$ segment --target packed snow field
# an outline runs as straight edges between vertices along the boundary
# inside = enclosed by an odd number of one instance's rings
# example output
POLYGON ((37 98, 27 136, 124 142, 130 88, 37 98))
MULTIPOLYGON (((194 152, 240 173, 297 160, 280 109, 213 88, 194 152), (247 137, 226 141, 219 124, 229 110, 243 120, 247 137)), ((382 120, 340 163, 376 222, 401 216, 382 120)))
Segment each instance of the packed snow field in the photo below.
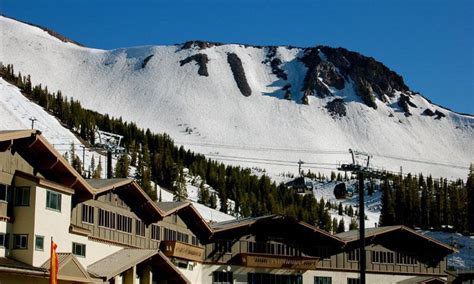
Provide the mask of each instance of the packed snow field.
POLYGON ((301 90, 307 69, 299 59, 304 50, 299 48, 277 47, 275 56, 282 62, 281 67, 288 75, 287 81, 277 78, 268 64, 262 64, 268 54, 268 49, 241 45, 219 45, 200 50, 195 46, 185 50, 182 45, 126 48, 107 51, 83 47, 63 42, 40 29, 0 16, 1 38, 0 62, 14 64, 15 71, 31 75, 34 84, 41 83, 51 90, 61 90, 64 95, 77 99, 87 108, 135 122, 141 127, 170 134, 177 143, 226 163, 263 168, 272 173, 296 172, 298 159, 306 162, 306 169, 327 172, 335 169, 338 162, 350 160, 347 150, 351 148, 374 154, 373 165, 397 172, 402 165, 405 172, 418 172, 451 178, 465 178, 469 164, 474 160, 472 144, 474 140, 474 118, 457 114, 431 104, 421 96, 415 95, 410 100, 419 107, 411 109, 413 115, 407 118, 397 105, 397 97, 391 98, 387 104, 377 100, 377 110, 367 107, 355 93, 353 86, 349 81, 342 90, 331 89, 333 95, 323 99, 311 96, 308 105, 301 104, 301 90), (240 92, 227 61, 227 53, 236 53, 241 60, 252 94, 246 98, 240 92), (334 118, 325 110, 326 103, 336 97, 346 100, 347 116, 334 118), (192 62, 181 66, 180 61, 198 53, 208 56, 207 70, 210 76, 198 75, 198 66, 192 62), (441 119, 420 115, 427 108, 443 112, 447 116, 441 119), (282 86, 290 83, 293 100, 283 100, 282 86))

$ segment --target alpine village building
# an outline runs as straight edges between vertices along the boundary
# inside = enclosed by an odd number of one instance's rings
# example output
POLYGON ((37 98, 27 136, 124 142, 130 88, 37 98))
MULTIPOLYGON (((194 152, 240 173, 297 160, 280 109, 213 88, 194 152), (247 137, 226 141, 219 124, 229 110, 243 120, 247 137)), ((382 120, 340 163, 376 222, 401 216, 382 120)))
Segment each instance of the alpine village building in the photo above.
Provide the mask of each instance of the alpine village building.
MULTIPOLYGON (((357 230, 334 235, 313 226, 284 216, 274 215, 241 219, 217 223, 207 223, 190 202, 153 202, 133 179, 86 180, 49 144, 39 131, 31 130, 0 131, 0 283, 49 283, 51 239, 57 244, 58 260, 58 283, 227 283, 350 284, 359 283, 358 274, 359 259, 357 230)), ((367 229, 366 234, 367 283, 447 283, 447 256, 456 249, 402 226, 392 226, 367 229)))

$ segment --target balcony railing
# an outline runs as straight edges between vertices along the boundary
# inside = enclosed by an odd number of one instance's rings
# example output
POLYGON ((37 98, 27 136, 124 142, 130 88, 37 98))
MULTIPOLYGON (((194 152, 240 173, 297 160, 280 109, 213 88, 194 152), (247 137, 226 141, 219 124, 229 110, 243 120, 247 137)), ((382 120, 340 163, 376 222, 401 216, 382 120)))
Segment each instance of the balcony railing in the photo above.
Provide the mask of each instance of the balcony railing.
POLYGON ((174 257, 193 261, 202 262, 204 257, 204 248, 199 247, 185 243, 177 241, 161 241, 160 248, 166 256, 170 257, 174 257))
POLYGON ((262 254, 246 253, 242 253, 237 256, 241 265, 249 267, 262 268, 292 269, 311 270, 316 270, 319 260, 319 258, 306 257, 288 256, 266 255, 262 254))

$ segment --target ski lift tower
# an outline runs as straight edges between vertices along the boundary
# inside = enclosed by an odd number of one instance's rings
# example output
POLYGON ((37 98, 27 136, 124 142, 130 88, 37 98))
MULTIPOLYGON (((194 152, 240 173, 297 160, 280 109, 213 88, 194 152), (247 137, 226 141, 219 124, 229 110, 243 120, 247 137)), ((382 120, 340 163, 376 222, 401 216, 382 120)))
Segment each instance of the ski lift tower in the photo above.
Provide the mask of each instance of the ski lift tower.
POLYGON ((366 284, 366 263, 365 240, 365 224, 364 195, 365 191, 364 184, 364 178, 369 177, 381 177, 385 175, 385 172, 370 168, 369 164, 372 157, 370 154, 350 149, 348 150, 352 157, 352 163, 348 164, 343 164, 339 165, 338 170, 342 171, 356 173, 358 177, 359 209, 359 252, 360 284, 366 284))
POLYGON ((98 141, 95 146, 98 148, 104 149, 107 153, 107 177, 108 179, 112 178, 112 154, 120 154, 125 152, 125 147, 120 146, 123 136, 116 134, 108 132, 103 131, 96 129, 96 137, 98 141))

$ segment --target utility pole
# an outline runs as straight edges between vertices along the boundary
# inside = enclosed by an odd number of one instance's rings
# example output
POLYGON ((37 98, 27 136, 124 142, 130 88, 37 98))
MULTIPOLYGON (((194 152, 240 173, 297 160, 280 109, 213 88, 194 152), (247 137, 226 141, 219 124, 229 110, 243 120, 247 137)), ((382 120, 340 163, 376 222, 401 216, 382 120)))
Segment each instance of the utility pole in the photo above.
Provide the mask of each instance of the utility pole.
POLYGON ((34 117, 30 117, 29 119, 31 122, 31 129, 34 129, 34 122, 38 120, 34 117))
POLYGON ((82 147, 83 151, 82 160, 82 170, 84 177, 85 175, 85 146, 83 145, 79 146, 82 147))
POLYGON ((302 175, 301 168, 302 164, 304 164, 304 163, 301 159, 297 162, 299 167, 298 170, 298 172, 300 176, 302 175))
POLYGON ((365 193, 364 182, 365 178, 374 177, 380 177, 385 175, 386 172, 378 171, 370 167, 369 163, 372 156, 369 154, 349 149, 349 153, 351 154, 352 160, 352 164, 343 164, 338 167, 338 170, 347 172, 348 171, 352 172, 357 174, 358 178, 359 210, 359 252, 360 284, 366 284, 366 253, 365 248, 366 244, 365 239, 365 206, 364 197, 365 193), (365 158, 366 164, 358 163, 357 158, 361 157, 365 158))

